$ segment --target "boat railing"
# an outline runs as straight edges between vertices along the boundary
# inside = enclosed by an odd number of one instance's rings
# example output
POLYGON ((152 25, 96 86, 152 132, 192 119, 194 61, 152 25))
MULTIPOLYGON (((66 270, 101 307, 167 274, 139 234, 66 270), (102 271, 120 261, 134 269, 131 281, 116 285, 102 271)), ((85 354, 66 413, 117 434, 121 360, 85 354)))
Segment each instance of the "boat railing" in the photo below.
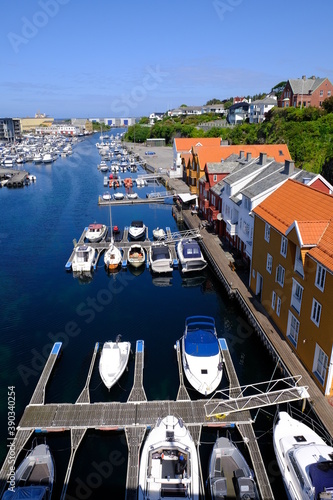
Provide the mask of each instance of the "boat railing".
POLYGON ((167 235, 165 239, 165 243, 171 243, 179 241, 185 238, 186 239, 202 238, 199 228, 194 228, 196 229, 191 229, 183 231, 179 231, 172 233, 167 232, 167 235))

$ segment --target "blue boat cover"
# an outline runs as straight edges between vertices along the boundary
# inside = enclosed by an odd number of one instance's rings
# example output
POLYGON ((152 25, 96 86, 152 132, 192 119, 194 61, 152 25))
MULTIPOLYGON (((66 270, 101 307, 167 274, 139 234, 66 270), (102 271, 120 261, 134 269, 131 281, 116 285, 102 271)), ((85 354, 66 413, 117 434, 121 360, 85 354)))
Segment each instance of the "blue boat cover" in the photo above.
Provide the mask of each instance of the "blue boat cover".
POLYGON ((208 357, 217 355, 219 352, 219 341, 218 341, 215 329, 215 322, 214 318, 203 316, 192 316, 187 318, 185 324, 186 328, 184 341, 185 351, 188 355, 200 357, 208 357))
POLYGON ((15 487, 15 491, 7 490, 4 494, 2 498, 4 500, 22 500, 26 499, 37 500, 43 500, 47 497, 45 495, 46 491, 46 487, 40 486, 31 486, 27 487, 15 487))
POLYGON ((199 245, 196 241, 192 241, 188 240, 187 241, 183 241, 183 254, 185 258, 196 258, 201 257, 201 251, 199 245))
POLYGON ((325 491, 333 492, 333 461, 326 461, 324 462, 320 462, 314 463, 309 465, 309 475, 313 485, 315 489, 315 498, 319 498, 319 494, 325 491))

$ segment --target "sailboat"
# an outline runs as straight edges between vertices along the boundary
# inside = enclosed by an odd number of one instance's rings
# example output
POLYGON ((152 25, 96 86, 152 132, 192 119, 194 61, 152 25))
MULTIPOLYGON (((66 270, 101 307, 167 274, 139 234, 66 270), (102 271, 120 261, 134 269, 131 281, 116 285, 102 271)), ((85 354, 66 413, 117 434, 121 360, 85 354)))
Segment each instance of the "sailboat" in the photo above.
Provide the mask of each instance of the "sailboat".
POLYGON ((106 251, 104 255, 104 260, 105 266, 108 271, 112 271, 116 270, 120 266, 122 259, 122 255, 120 250, 114 245, 113 230, 111 214, 111 205, 109 206, 110 212, 110 227, 111 235, 109 248, 106 251))

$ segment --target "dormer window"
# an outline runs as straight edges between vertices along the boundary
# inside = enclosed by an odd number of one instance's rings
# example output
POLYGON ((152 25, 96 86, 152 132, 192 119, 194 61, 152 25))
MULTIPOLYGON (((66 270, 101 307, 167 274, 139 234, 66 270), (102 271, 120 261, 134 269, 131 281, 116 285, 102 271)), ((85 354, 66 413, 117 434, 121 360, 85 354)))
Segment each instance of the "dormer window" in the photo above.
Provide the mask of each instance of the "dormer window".
POLYGON ((297 246, 296 249, 295 263, 294 270, 296 272, 303 278, 304 278, 304 271, 301 253, 300 247, 297 246))

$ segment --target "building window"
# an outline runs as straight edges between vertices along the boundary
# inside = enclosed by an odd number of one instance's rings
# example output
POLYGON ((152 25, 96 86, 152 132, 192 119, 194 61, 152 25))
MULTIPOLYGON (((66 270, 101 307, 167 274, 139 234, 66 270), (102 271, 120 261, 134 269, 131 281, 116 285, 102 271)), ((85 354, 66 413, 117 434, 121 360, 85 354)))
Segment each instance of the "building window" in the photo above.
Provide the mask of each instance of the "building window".
POLYGON ((283 235, 281 238, 281 247, 280 252, 283 257, 285 257, 287 256, 287 252, 288 240, 283 235))
POLYGON ((320 303, 315 299, 313 298, 312 308, 311 315, 311 320, 317 325, 315 326, 319 326, 321 313, 322 307, 320 303))
POLYGON ((270 275, 272 272, 273 258, 268 252, 267 256, 266 269, 269 273, 270 275))
POLYGON ((276 282, 278 282, 281 286, 282 288, 284 285, 285 269, 280 265, 279 265, 276 270, 276 282))
POLYGON ((279 297, 277 297, 276 312, 276 313, 278 317, 280 316, 281 304, 281 298, 279 297))
POLYGON ((328 97, 331 96, 331 90, 329 90, 328 89, 327 94, 328 97))
POLYGON ((265 224, 265 239, 268 243, 270 240, 270 225, 266 223, 265 224))
POLYGON ((313 372, 322 385, 323 385, 325 381, 327 368, 328 364, 328 357, 325 353, 319 346, 320 345, 316 344, 313 367, 313 372))
POLYGON ((296 249, 295 264, 294 269, 303 279, 304 277, 304 271, 301 253, 300 247, 297 246, 296 249))
POLYGON ((287 336, 288 338, 295 347, 297 347, 299 328, 300 324, 296 317, 289 311, 288 321, 287 332, 287 336))
POLYGON ((320 90, 320 95, 322 98, 323 94, 323 90, 320 90))
POLYGON ((217 175, 214 175, 213 177, 213 181, 216 182, 217 180, 217 175))
POLYGON ((302 300, 303 288, 295 279, 293 279, 293 283, 291 301, 291 307, 293 307, 298 314, 300 314, 301 304, 302 300))
POLYGON ((272 301, 271 306, 273 310, 275 309, 276 299, 276 294, 273 290, 272 295, 272 301))
POLYGON ((320 265, 318 263, 317 265, 316 279, 315 283, 316 287, 323 291, 324 289, 326 274, 326 269, 320 265))

